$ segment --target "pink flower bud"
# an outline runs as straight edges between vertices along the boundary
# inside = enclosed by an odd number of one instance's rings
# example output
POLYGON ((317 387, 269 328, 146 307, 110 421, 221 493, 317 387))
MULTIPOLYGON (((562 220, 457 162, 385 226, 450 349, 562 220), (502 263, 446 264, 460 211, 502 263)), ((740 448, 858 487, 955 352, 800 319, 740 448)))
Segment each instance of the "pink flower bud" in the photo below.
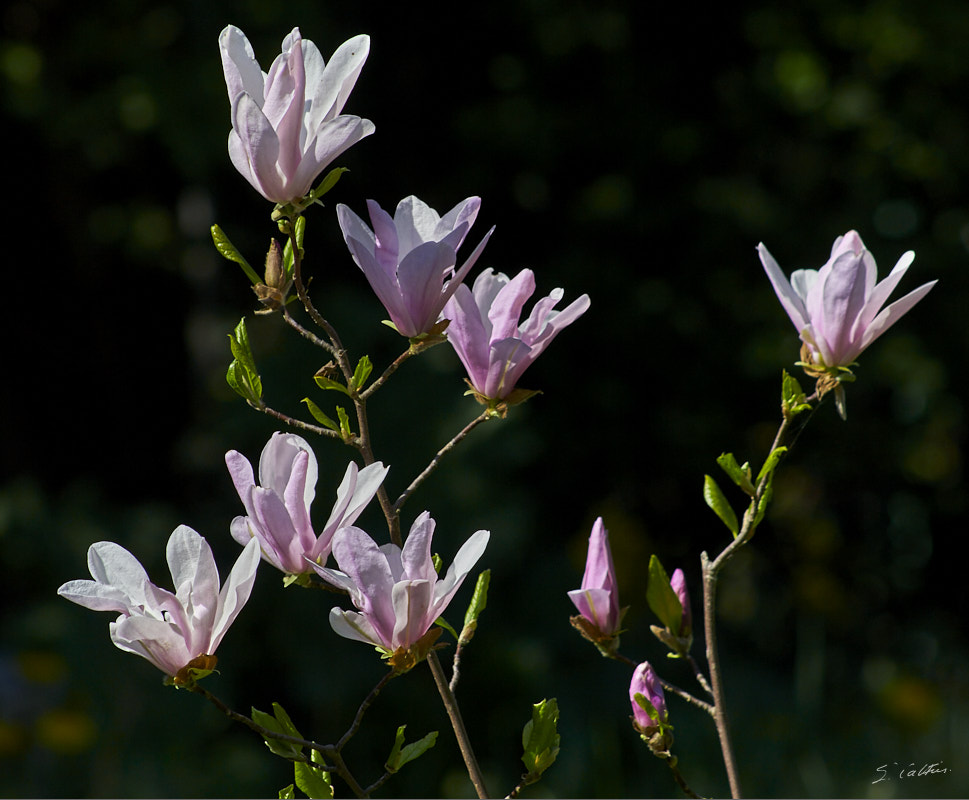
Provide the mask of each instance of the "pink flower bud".
POLYGON ((668 720, 668 714, 665 702, 665 697, 661 682, 648 662, 643 662, 634 671, 630 685, 629 694, 633 715, 633 725, 639 732, 645 734, 653 731, 668 720), (658 717, 654 719, 636 700, 636 694, 642 695, 653 707, 657 713, 658 717))
POLYGON ((610 638, 618 634, 621 615, 614 565, 608 538, 608 534, 601 517, 595 521, 590 537, 585 571, 580 589, 569 591, 568 595, 584 619, 604 638, 610 638))
POLYGON ((692 618, 689 594, 687 588, 685 576, 682 570, 678 568, 674 572, 670 580, 670 584, 680 601, 683 611, 679 631, 672 632, 682 638, 688 638, 692 636, 692 618))

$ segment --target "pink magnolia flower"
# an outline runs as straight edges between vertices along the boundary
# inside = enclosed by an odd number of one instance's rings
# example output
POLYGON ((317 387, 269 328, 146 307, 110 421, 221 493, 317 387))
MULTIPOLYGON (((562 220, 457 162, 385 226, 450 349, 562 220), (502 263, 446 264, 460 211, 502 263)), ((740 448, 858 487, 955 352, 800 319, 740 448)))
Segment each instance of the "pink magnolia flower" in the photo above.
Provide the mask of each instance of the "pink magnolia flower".
POLYGON ((882 307, 915 258, 912 250, 903 254, 887 278, 878 283, 875 260, 855 230, 835 239, 829 260, 820 270, 804 269, 793 272, 789 282, 762 242, 758 247, 760 258, 778 297, 807 348, 812 362, 824 370, 849 367, 862 352, 927 294, 937 281, 924 284, 887 307, 882 307))
POLYGON ((635 728, 642 733, 648 734, 659 728, 661 723, 667 723, 668 715, 662 683, 655 673, 649 662, 643 662, 634 670, 629 689, 629 696, 633 713, 633 723, 635 728), (651 717, 647 711, 640 706, 636 699, 637 694, 641 695, 651 704, 658 714, 658 720, 651 717))
POLYGON ((494 229, 490 230, 460 268, 456 267, 456 254, 477 216, 481 200, 476 197, 467 198, 442 217, 415 196, 410 196, 399 202, 393 218, 373 201, 367 201, 373 230, 345 205, 337 205, 339 223, 352 256, 390 316, 393 324, 401 335, 411 338, 430 331, 438 321, 442 309, 479 257, 494 229))
MULTIPOLYGON (((140 562, 127 550, 112 542, 97 542, 88 550, 88 566, 94 580, 74 580, 61 585, 57 594, 92 610, 120 612, 120 616, 110 626, 110 637, 117 647, 145 658, 169 676, 176 677, 187 668, 200 664, 199 659, 213 656, 223 637, 249 598, 259 562, 258 544, 253 540, 241 553, 222 588, 214 557, 206 540, 189 527, 182 525, 175 529, 167 544, 167 558, 175 589, 174 593, 152 584, 140 562)), ((215 658, 204 659, 207 669, 213 669, 215 658)))
POLYGON ((443 579, 438 578, 431 556, 431 541, 436 523, 425 510, 414 522, 402 549, 393 544, 377 545, 365 531, 355 527, 341 528, 333 538, 333 554, 341 571, 312 565, 320 575, 334 585, 347 591, 357 611, 346 611, 336 606, 330 613, 330 624, 336 633, 346 638, 367 642, 389 653, 409 648, 420 640, 446 608, 465 578, 484 552, 490 536, 489 531, 479 530, 462 545, 443 579))
POLYGON ((323 565, 330 552, 331 541, 337 529, 354 523, 377 491, 389 469, 377 462, 361 469, 353 462, 349 464, 337 492, 337 498, 322 532, 318 536, 312 527, 310 511, 318 475, 317 460, 308 443, 299 435, 275 432, 263 450, 259 463, 259 482, 257 486, 250 461, 236 451, 229 451, 225 458, 233 482, 248 515, 234 518, 230 527, 233 538, 244 546, 254 538, 258 540, 264 560, 286 574, 297 575, 312 572, 308 560, 323 565))
POLYGON ((278 204, 289 203, 305 196, 323 169, 346 149, 375 130, 373 123, 365 119, 340 113, 361 71, 369 52, 369 36, 359 35, 342 44, 326 64, 314 42, 302 39, 297 27, 283 41, 281 54, 275 59, 268 74, 263 72, 243 31, 231 25, 221 32, 219 44, 231 108, 232 129, 228 144, 231 161, 238 171, 267 199, 278 204))
POLYGON ((554 289, 551 294, 536 303, 527 319, 518 324, 525 303, 535 290, 534 273, 526 268, 513 279, 489 269, 477 276, 472 289, 460 285, 442 312, 451 322, 447 329, 447 337, 467 371, 470 383, 477 394, 489 400, 504 400, 511 394, 524 371, 532 364, 559 332, 576 320, 590 307, 589 296, 584 294, 560 312, 553 309, 563 296, 563 289, 554 289))
POLYGON ((615 570, 607 533, 601 517, 595 521, 589 540, 587 559, 581 589, 569 591, 568 595, 584 619, 604 638, 614 637, 619 631, 621 616, 615 570))

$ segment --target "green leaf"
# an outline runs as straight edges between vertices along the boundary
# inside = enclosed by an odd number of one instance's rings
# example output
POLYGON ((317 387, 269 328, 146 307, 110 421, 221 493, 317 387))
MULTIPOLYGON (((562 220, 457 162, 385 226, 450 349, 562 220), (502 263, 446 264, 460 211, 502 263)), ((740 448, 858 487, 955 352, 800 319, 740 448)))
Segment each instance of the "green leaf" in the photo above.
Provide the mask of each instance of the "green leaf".
MULTIPOLYGON (((293 726, 283 711, 284 723, 276 717, 252 707, 252 720, 262 727, 270 731, 302 738, 293 726)), ((269 737, 264 737, 264 741, 271 752, 284 758, 292 758, 301 754, 303 747, 299 745, 269 737)), ((279 705, 274 703, 274 711, 279 705)))
POLYGON ((221 255, 228 260, 240 265, 247 276, 253 284, 259 284, 263 282, 259 276, 225 234, 218 225, 213 225, 210 230, 216 248, 221 255))
POLYGON ((487 606, 487 597, 490 580, 490 568, 478 575, 473 595, 466 612, 464 619, 464 623, 459 640, 460 645, 466 645, 471 641, 477 626, 477 620, 479 616, 487 606))
POLYGON ((765 477, 772 481, 773 473, 777 466, 781 458, 787 451, 787 447, 782 446, 774 449, 769 455, 757 476, 758 486, 765 477))
POLYGON ((635 693, 633 698, 642 710, 644 710, 651 719, 657 722, 661 722, 659 712, 651 702, 642 694, 637 692, 635 693))
POLYGON ((396 773, 401 767, 417 758, 434 746, 438 735, 437 731, 431 732, 418 741, 405 745, 404 731, 407 725, 402 725, 397 729, 394 746, 385 764, 385 769, 391 773, 396 773))
MULTIPOLYGON (((283 263, 286 280, 293 279, 294 269, 294 257, 292 245, 292 238, 287 237, 283 253, 283 263)), ((300 215, 296 219, 294 232, 301 259, 304 255, 303 244, 306 223, 304 216, 300 215)))
POLYGON ((792 377, 785 369, 782 373, 782 409, 785 417, 789 419, 805 411, 811 410, 812 406, 805 402, 806 396, 796 378, 792 377))
POLYGON ((339 421, 339 430, 345 442, 350 442, 353 438, 353 434, 350 428, 350 423, 348 415, 344 408, 337 406, 336 409, 339 421))
POLYGON ((314 381, 321 389, 328 390, 334 390, 339 391, 350 397, 350 393, 347 387, 337 381, 318 374, 314 376, 314 381))
POLYGON ((301 400, 302 403, 306 404, 311 414, 317 422, 334 431, 339 432, 341 427, 323 412, 310 398, 306 397, 301 400))
POLYGON ((230 349, 234 359, 230 364, 226 377, 228 384, 251 404, 259 408, 262 404, 262 388, 261 379, 256 368, 250 345, 244 317, 229 336, 230 342, 230 349))
POLYGON ((311 194, 314 200, 317 200, 331 190, 336 185, 343 173, 348 172, 348 168, 338 167, 329 171, 322 181, 312 190, 311 194))
POLYGON ((672 587, 669 578, 658 557, 654 554, 650 559, 648 570, 648 580, 646 596, 649 607, 669 631, 678 636, 682 622, 683 610, 681 602, 672 587))
MULTIPOLYGON (((295 782, 298 788, 313 800, 331 800, 334 796, 334 791, 331 780, 329 770, 322 770, 304 762, 294 762, 295 782)), ((316 763, 322 764, 322 756, 317 750, 311 750, 311 759, 316 763)))
POLYGON ((751 496, 755 494, 755 489, 751 479, 748 463, 743 466, 739 465, 732 453, 723 453, 716 459, 718 464, 723 470, 734 482, 739 487, 746 493, 751 496))
POLYGON ((368 356, 364 355, 360 360, 355 370, 351 381, 351 385, 354 391, 359 391, 365 383, 372 371, 373 366, 368 356))
POLYGON ((280 790, 278 794, 279 800, 295 800, 295 788, 293 784, 291 784, 286 787, 280 790))
POLYGON ((712 509, 736 538, 739 531, 738 521, 735 513, 714 479, 708 475, 704 475, 704 481, 703 494, 705 502, 712 509))
POLYGON ((449 624, 443 616, 441 616, 436 619, 434 623, 448 632, 453 636, 456 641, 460 638, 454 628, 449 624))
POLYGON ((557 731, 559 712, 556 699, 552 698, 533 705, 532 718, 523 728, 522 739, 524 752, 522 758, 527 771, 524 781, 528 784, 536 782, 555 760, 559 751, 560 737, 557 731))

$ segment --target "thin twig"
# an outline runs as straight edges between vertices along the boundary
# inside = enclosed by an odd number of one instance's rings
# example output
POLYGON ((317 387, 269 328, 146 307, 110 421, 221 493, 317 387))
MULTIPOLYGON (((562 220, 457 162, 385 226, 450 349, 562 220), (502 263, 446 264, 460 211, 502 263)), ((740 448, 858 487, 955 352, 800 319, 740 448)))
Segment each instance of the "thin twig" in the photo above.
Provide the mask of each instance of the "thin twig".
POLYGON ((325 437, 340 439, 343 440, 341 434, 336 431, 309 423, 303 421, 280 412, 267 406, 263 405, 259 410, 266 414, 279 420, 293 427, 325 437))
POLYGON ((435 455, 424 470, 418 475, 398 498, 393 505, 394 512, 399 514, 401 507, 426 478, 436 469, 442 458, 458 444, 476 427, 490 418, 491 414, 486 410, 469 423, 445 445, 435 455))
POLYGON ((686 782, 679 769, 677 759, 671 755, 666 760, 673 774, 674 779, 681 789, 687 796, 696 800, 700 800, 700 796, 693 791, 686 782))
POLYGON ((490 796, 485 785, 484 778, 470 742, 456 699, 451 691, 436 653, 432 651, 426 658, 448 715, 470 778, 477 793, 478 798, 482 800, 490 796))
POLYGON ((341 738, 338 742, 335 749, 339 752, 358 730, 366 711, 389 681, 394 678, 397 673, 390 669, 381 679, 362 702, 350 727, 341 738))
MULTIPOLYGON (((703 580, 703 603, 707 661, 710 672, 710 688, 715 710, 714 717, 733 798, 741 798, 741 792, 735 759, 730 739, 716 636, 716 595, 719 573, 728 561, 753 535, 760 505, 772 481, 772 472, 767 472, 754 488, 754 493, 744 514, 741 527, 736 536, 712 562, 705 551, 701 553, 701 561, 703 580)), ((792 426, 793 416, 785 412, 767 457, 783 444, 792 426)), ((819 398, 816 392, 801 402, 812 404, 819 398)))
POLYGON ((415 350, 409 347, 389 365, 379 377, 369 385, 365 391, 361 393, 360 398, 365 401, 374 393, 385 384, 389 378, 403 363, 416 354, 415 350))

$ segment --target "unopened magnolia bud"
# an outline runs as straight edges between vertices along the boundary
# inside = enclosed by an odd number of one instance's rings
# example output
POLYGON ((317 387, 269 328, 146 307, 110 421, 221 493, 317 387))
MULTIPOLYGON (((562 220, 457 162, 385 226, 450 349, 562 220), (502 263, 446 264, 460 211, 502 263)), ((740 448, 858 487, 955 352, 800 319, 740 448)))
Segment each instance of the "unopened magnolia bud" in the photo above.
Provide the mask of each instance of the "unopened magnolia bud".
POLYGON ((270 313, 279 309, 285 304, 286 296, 292 281, 287 279, 283 256, 283 250, 278 241, 272 238, 266 258, 265 265, 264 283, 257 284, 252 287, 254 292, 264 307, 259 313, 270 313))
POLYGON ((272 239, 267 254, 265 262, 265 276, 264 281, 267 286, 281 290, 285 281, 285 272, 283 264, 283 250, 276 239, 272 239))

